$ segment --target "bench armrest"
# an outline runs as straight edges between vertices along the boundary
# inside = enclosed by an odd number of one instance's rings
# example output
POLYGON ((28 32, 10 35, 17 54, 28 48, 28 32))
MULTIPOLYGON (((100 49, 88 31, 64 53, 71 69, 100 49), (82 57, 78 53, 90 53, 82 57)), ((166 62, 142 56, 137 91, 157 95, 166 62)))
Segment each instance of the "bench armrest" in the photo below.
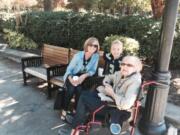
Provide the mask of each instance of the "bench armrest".
POLYGON ((54 65, 47 68, 47 76, 49 79, 50 81, 50 77, 51 78, 55 76, 60 76, 64 75, 67 67, 67 65, 62 65, 58 64, 60 65, 54 65))
POLYGON ((104 78, 104 77, 93 76, 91 77, 86 78, 86 79, 83 83, 83 87, 88 89, 92 89, 92 90, 96 89, 97 86, 101 85, 104 78))
POLYGON ((40 56, 34 56, 32 57, 26 57, 21 59, 22 67, 23 71, 26 67, 37 67, 41 65, 42 65, 42 57, 40 56))

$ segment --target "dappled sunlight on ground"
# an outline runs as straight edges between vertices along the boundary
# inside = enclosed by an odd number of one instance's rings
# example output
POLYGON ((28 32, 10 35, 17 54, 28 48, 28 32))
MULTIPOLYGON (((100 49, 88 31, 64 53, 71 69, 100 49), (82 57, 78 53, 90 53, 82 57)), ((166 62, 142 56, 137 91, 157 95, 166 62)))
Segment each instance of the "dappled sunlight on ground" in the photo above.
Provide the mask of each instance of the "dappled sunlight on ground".
POLYGON ((5 83, 7 81, 5 80, 0 80, 0 84, 5 83))
POLYGON ((22 77, 21 79, 15 79, 11 81, 13 82, 18 82, 22 83, 23 81, 22 77))
POLYGON ((37 87, 41 89, 42 88, 43 88, 47 87, 47 83, 44 83, 37 86, 37 87))
POLYGON ((11 106, 18 103, 18 101, 17 101, 11 97, 7 97, 7 98, 0 100, 0 107, 1 111, 3 108, 11 106))
POLYGON ((6 117, 13 114, 14 110, 15 109, 10 109, 6 111, 6 112, 2 115, 6 117))
POLYGON ((51 128, 51 130, 54 130, 62 127, 66 125, 66 123, 62 123, 64 124, 58 124, 58 125, 51 128))
POLYGON ((15 114, 15 109, 13 109, 19 102, 15 99, 12 97, 7 95, 9 94, 5 93, 1 95, 0 104, 0 111, 1 117, 5 117, 4 118, 3 122, 2 120, 0 124, 2 126, 7 124, 9 123, 13 123, 15 122, 24 116, 28 114, 28 112, 24 112, 21 114, 15 114))
MULTIPOLYGON (((19 115, 15 115, 12 114, 14 113, 10 114, 9 113, 9 117, 5 118, 5 120, 0 123, 1 126, 11 123, 15 123, 16 121, 21 119, 23 117, 27 115, 28 115, 29 112, 25 112, 25 113, 19 115), (14 116, 10 116, 11 115, 12 115, 14 116)), ((9 111, 4 112, 6 113, 9 111)))
MULTIPOLYGON (((23 74, 20 72, 13 72, 8 75, 1 77, 1 79, 6 79, 14 77, 20 74, 23 74)), ((9 73, 9 72, 8 71, 8 73, 9 73)))
POLYGON ((4 58, 0 56, 0 112, 0 135, 54 135, 58 133, 58 128, 62 126, 62 123, 59 118, 57 114, 54 112, 53 107, 54 100, 47 100, 46 95, 47 88, 45 87, 48 85, 38 79, 33 78, 35 77, 28 76, 27 86, 23 85, 23 78, 21 70, 21 64, 16 63, 8 59, 4 59, 4 58))

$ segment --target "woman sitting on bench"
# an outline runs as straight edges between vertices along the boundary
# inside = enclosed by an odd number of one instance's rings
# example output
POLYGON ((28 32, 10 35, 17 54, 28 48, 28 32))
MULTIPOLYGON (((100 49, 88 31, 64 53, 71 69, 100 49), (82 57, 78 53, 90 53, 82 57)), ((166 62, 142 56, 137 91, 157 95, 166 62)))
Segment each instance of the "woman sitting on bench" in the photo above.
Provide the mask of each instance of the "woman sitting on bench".
MULTIPOLYGON (((88 92, 88 91, 81 94, 77 107, 76 113, 73 120, 72 126, 73 128, 71 132, 71 135, 73 135, 74 132, 76 127, 86 122, 88 115, 98 108, 103 105, 106 105, 107 102, 115 102, 117 108, 109 109, 109 110, 105 108, 103 109, 109 112, 110 116, 110 122, 112 123, 116 123, 120 125, 122 125, 123 121, 127 120, 130 116, 130 110, 134 103, 138 94, 139 89, 141 84, 141 76, 140 72, 142 68, 142 64, 139 58, 135 56, 128 56, 124 57, 120 66, 121 70, 110 75, 105 76, 104 80, 103 81, 103 86, 99 86, 96 90, 92 92, 88 92)), ((79 135, 79 132, 76 132, 76 135, 79 135)))
POLYGON ((99 53, 98 55, 99 48, 100 48, 98 39, 94 37, 91 37, 87 39, 84 44, 84 51, 80 51, 76 54, 74 56, 67 68, 66 72, 64 76, 64 81, 67 88, 67 91, 65 92, 64 103, 62 112, 61 117, 62 120, 65 120, 66 112, 68 109, 71 99, 75 93, 75 107, 76 109, 77 102, 82 91, 82 84, 87 77, 92 76, 96 73, 96 71, 99 59, 99 53))

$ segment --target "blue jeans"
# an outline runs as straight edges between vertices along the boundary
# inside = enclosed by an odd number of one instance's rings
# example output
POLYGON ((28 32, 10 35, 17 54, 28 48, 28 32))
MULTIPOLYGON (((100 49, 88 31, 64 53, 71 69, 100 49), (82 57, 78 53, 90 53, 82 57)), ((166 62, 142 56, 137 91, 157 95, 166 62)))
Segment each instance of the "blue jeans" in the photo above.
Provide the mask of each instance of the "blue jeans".
POLYGON ((125 110, 120 110, 116 108, 112 108, 114 109, 110 110, 109 115, 110 113, 110 123, 114 123, 119 124, 122 126, 123 122, 125 121, 130 117, 131 113, 125 110))

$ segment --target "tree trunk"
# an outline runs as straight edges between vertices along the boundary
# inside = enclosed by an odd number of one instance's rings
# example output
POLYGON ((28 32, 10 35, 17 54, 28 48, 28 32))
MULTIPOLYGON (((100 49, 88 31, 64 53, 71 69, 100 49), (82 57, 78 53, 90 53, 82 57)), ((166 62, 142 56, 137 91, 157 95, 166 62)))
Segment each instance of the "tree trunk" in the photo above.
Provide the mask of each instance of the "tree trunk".
POLYGON ((52 2, 51 1, 53 0, 44 0, 44 11, 51 11, 52 9, 52 2))
POLYGON ((164 0, 151 0, 151 5, 154 18, 157 19, 161 17, 163 13, 164 7, 164 0))

